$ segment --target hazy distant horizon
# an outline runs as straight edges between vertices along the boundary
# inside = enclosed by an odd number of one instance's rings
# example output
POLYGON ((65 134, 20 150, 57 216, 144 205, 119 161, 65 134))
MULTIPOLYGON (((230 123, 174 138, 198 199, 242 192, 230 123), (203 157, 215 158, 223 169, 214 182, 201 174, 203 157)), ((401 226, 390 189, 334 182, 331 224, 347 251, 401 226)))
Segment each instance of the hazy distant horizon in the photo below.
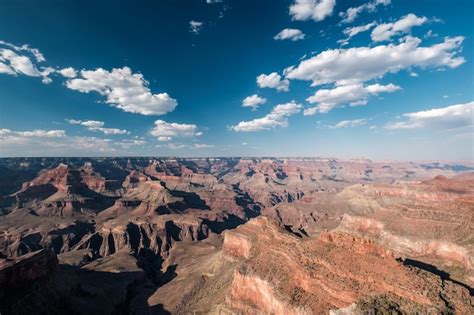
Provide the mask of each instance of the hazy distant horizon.
POLYGON ((261 160, 269 159, 278 160, 328 160, 351 161, 362 161, 366 160, 378 163, 387 162, 387 163, 392 162, 401 163, 405 162, 422 163, 438 163, 443 164, 464 163, 469 164, 474 166, 474 160, 452 159, 417 160, 389 159, 375 159, 364 157, 346 157, 348 158, 332 156, 139 156, 135 156, 129 155, 131 156, 18 156, 0 157, 0 160, 11 159, 124 159, 128 158, 132 159, 136 158, 137 159, 143 158, 144 159, 185 159, 193 160, 216 159, 233 159, 250 160, 254 159, 261 160))

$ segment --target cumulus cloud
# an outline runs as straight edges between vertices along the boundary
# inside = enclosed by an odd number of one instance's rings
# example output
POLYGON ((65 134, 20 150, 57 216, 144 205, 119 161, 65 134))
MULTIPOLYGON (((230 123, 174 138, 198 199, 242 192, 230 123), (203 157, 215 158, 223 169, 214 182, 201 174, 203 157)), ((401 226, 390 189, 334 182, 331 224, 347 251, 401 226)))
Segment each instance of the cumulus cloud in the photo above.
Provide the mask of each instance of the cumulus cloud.
POLYGON ((58 71, 61 75, 67 78, 75 78, 77 76, 77 72, 74 68, 70 67, 66 68, 64 68, 58 71))
POLYGON ((51 72, 53 72, 52 68, 44 67, 40 70, 33 63, 29 57, 22 55, 18 54, 10 49, 0 49, 0 73, 7 74, 15 76, 19 74, 34 77, 42 77, 42 82, 46 84, 51 82, 51 79, 48 77, 51 72))
POLYGON ((418 112, 406 113, 402 115, 402 121, 393 122, 386 125, 385 128, 390 130, 401 129, 429 128, 438 129, 451 129, 465 127, 474 127, 474 101, 466 103, 453 105, 442 108, 437 108, 418 112))
POLYGON ((393 36, 405 33, 409 33, 414 26, 419 26, 425 24, 429 20, 425 17, 418 17, 414 14, 410 13, 397 21, 393 23, 385 23, 377 25, 373 30, 371 34, 372 41, 386 41, 390 40, 393 36))
POLYGON ((101 132, 105 134, 106 135, 116 135, 129 134, 130 132, 126 130, 122 129, 114 128, 108 128, 104 127, 105 123, 101 121, 89 120, 81 121, 83 120, 66 119, 66 120, 69 124, 76 125, 81 125, 87 127, 88 130, 96 132, 101 132))
POLYGON ((189 124, 169 123, 162 120, 155 120, 155 127, 151 130, 150 134, 158 138, 159 141, 169 141, 176 137, 189 137, 198 136, 202 135, 202 132, 198 132, 198 127, 193 124, 189 124))
POLYGON ((0 74, 5 74, 17 76, 18 75, 24 75, 34 77, 41 77, 43 83, 47 84, 53 81, 48 77, 55 70, 52 68, 43 66, 39 67, 36 63, 44 62, 45 60, 44 56, 38 50, 27 45, 18 46, 4 41, 0 41, 0 70, 0 74), (2 47, 9 47, 7 48, 1 48, 2 47))
POLYGON ((286 68, 285 73, 287 79, 296 79, 313 81, 312 86, 331 83, 342 85, 358 83, 381 77, 388 73, 395 73, 405 69, 416 67, 423 68, 439 68, 443 67, 456 68, 465 62, 464 58, 457 55, 464 39, 461 35, 453 38, 448 37, 441 43, 426 47, 420 47, 420 39, 413 37, 407 37, 398 44, 391 44, 372 47, 358 47, 346 49, 332 49, 324 51, 308 59, 302 61, 295 67, 286 68))
POLYGON ((332 15, 336 2, 335 0, 296 0, 289 8, 289 13, 292 17, 293 20, 299 20, 303 21, 311 19, 315 21, 322 21, 327 17, 332 15))
POLYGON ((333 126, 329 126, 329 128, 334 129, 348 128, 360 126, 367 124, 368 120, 369 119, 356 119, 354 120, 346 120, 340 121, 334 125, 333 126))
POLYGON ((148 83, 140 73, 133 73, 129 67, 115 68, 110 71, 99 68, 95 70, 82 70, 78 78, 69 79, 65 85, 70 89, 76 90, 84 93, 97 92, 106 97, 106 103, 118 108, 126 112, 137 113, 144 115, 161 115, 174 110, 178 103, 166 93, 152 94, 148 86, 148 83))
POLYGON ((338 43, 342 45, 347 45, 350 39, 360 33, 363 32, 367 31, 376 25, 376 24, 377 23, 374 22, 363 25, 354 27, 348 27, 343 30, 343 32, 347 37, 344 39, 339 40, 338 43))
POLYGON ((250 107, 254 110, 256 110, 259 106, 260 105, 265 104, 267 101, 267 99, 259 96, 260 95, 254 94, 252 95, 247 97, 243 100, 242 105, 244 107, 250 107))
POLYGON ((256 81, 259 87, 264 88, 274 88, 278 90, 279 91, 288 91, 289 89, 289 80, 285 79, 282 79, 282 78, 278 73, 274 72, 267 75, 266 74, 262 74, 258 76, 257 75, 256 81))
POLYGON ((376 95, 380 93, 394 92, 400 89, 400 87, 393 84, 384 85, 376 84, 365 86, 362 84, 352 84, 348 85, 338 86, 333 89, 319 89, 314 95, 307 98, 308 102, 313 104, 318 102, 318 106, 310 108, 304 109, 304 115, 313 115, 317 113, 326 113, 339 105, 349 104, 351 106, 367 105, 367 98, 371 95, 376 95))
POLYGON ((287 29, 284 29, 274 36, 275 41, 276 40, 289 40, 294 41, 303 40, 305 37, 305 35, 301 30, 297 29, 285 28, 287 29))
POLYGON ((29 76, 37 77, 42 76, 40 72, 28 57, 21 55, 19 55, 13 51, 9 49, 0 49, 0 61, 3 64, 3 68, 8 69, 5 73, 10 74, 21 74, 29 76))
POLYGON ((263 117, 249 121, 243 121, 234 126, 230 127, 230 129, 239 132, 255 132, 265 130, 273 129, 277 127, 288 127, 288 122, 287 117, 288 117, 297 113, 302 109, 302 105, 294 101, 284 104, 280 104, 274 107, 270 113, 263 117))
POLYGON ((357 7, 352 7, 348 9, 344 12, 339 12, 339 16, 343 18, 342 23, 350 23, 354 21, 359 15, 360 14, 365 11, 370 12, 375 12, 378 6, 382 5, 385 6, 389 5, 391 2, 391 0, 374 0, 369 2, 368 2, 357 7))
POLYGON ((2 40, 0 40, 0 45, 1 45, 12 48, 16 51, 23 51, 32 54, 35 58, 37 62, 45 62, 46 60, 44 56, 38 49, 30 47, 30 46, 26 44, 19 46, 13 44, 2 40))
POLYGON ((190 32, 195 34, 199 34, 203 27, 203 22, 195 21, 196 20, 192 20, 189 22, 190 32))

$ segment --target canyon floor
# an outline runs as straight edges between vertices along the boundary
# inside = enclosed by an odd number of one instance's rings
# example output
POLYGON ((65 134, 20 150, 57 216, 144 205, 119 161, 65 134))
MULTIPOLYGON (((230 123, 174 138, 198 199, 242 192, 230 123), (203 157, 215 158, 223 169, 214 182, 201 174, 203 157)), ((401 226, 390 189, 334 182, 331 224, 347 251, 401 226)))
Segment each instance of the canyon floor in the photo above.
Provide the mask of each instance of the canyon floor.
POLYGON ((131 158, 0 158, 0 314, 356 314, 474 314, 474 161, 419 162, 372 161, 367 159, 289 158, 209 158, 195 159, 138 157, 131 158))

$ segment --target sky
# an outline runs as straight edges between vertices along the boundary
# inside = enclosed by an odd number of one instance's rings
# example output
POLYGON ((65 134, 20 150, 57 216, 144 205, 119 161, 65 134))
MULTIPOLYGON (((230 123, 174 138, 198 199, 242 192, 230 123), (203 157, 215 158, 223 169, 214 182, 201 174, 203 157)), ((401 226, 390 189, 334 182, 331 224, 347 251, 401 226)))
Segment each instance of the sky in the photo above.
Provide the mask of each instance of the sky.
POLYGON ((472 160, 474 156, 473 1, 339 0, 263 0, 63 1, 2 0, 0 4, 0 156, 176 156, 185 157, 244 156, 369 158, 382 160, 472 160))

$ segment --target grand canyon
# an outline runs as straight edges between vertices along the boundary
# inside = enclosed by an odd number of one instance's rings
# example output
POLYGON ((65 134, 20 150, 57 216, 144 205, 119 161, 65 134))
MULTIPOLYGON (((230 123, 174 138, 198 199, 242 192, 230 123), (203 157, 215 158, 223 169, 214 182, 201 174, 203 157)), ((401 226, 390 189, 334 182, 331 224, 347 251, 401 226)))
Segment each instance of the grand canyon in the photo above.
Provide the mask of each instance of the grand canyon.
POLYGON ((405 162, 311 158, 144 158, 1 158, 0 201, 0 313, 5 314, 43 313, 116 314, 393 314, 472 314, 474 310, 473 288, 474 284, 474 162, 405 162))
POLYGON ((331 0, 0 0, 0 315, 426 315, 474 315, 474 1, 331 0))

